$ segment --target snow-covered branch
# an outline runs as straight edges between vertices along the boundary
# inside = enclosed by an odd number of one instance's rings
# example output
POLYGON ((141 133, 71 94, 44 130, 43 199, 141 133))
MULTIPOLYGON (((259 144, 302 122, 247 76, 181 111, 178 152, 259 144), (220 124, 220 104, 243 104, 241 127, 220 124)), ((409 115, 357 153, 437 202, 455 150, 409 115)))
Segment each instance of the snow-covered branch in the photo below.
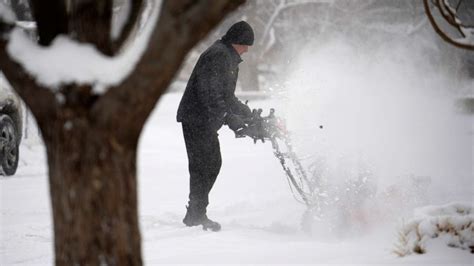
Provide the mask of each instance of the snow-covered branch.
POLYGON ((273 11, 272 14, 266 23, 260 42, 260 46, 261 44, 262 46, 269 37, 270 31, 275 21, 282 12, 293 7, 307 4, 322 3, 331 3, 334 1, 330 0, 308 0, 294 1, 280 0, 278 4, 273 11))
POLYGON ((462 7, 468 10, 469 6, 468 5, 462 6, 463 0, 459 0, 456 8, 450 5, 449 1, 443 0, 435 0, 431 6, 428 0, 423 0, 425 11, 431 24, 436 32, 442 39, 451 44, 457 47, 470 50, 474 50, 474 26, 460 18, 459 14, 462 10, 461 6, 462 7), (444 21, 457 31, 462 37, 456 37, 452 36, 445 31, 440 27, 440 24, 432 12, 437 9, 444 21))
POLYGON ((36 111, 36 116, 39 120, 45 117, 52 117, 51 114, 55 113, 56 107, 56 102, 54 94, 48 89, 36 83, 35 79, 26 73, 23 68, 8 55, 7 50, 7 46, 13 29, 15 25, 15 17, 9 7, 0 2, 0 67, 2 72, 8 79, 8 81, 28 105, 32 111, 36 111), (42 99, 42 101, 34 101, 34 99, 42 99))
POLYGON ((285 6, 285 0, 280 0, 279 4, 276 7, 267 23, 266 24, 260 42, 261 46, 264 43, 267 38, 267 37, 269 34, 270 29, 272 26, 275 20, 285 6))
POLYGON ((97 88, 101 88, 95 93, 102 93, 106 87, 117 85, 127 77, 134 68, 147 46, 151 34, 158 16, 159 9, 159 5, 154 5, 153 9, 152 18, 147 25, 146 29, 141 33, 123 53, 115 57, 109 57, 104 55, 91 44, 83 43, 78 42, 66 36, 60 36, 56 37, 52 44, 47 47, 41 46, 29 39, 24 32, 19 29, 14 30, 10 38, 7 48, 9 55, 25 69, 32 76, 36 79, 39 84, 55 89, 61 88, 61 85, 74 83, 81 84, 95 84, 97 88))

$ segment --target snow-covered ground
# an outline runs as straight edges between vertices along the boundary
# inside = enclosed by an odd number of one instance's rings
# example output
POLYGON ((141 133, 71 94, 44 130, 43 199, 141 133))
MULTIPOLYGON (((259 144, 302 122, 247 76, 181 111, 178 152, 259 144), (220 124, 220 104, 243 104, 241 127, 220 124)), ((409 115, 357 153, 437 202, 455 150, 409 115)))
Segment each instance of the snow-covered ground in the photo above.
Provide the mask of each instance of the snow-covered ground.
MULTIPOLYGON (((235 139, 232 132, 226 128, 221 129, 220 133, 223 167, 210 197, 209 216, 222 224, 223 230, 217 233, 204 231, 200 227, 186 228, 181 221, 184 216, 188 190, 187 159, 180 126, 175 120, 175 114, 181 93, 170 93, 163 96, 149 120, 141 139, 139 154, 139 203, 144 262, 149 265, 168 263, 231 264, 296 264, 300 263, 315 264, 413 264, 417 265, 438 264, 450 265, 457 264, 473 265, 474 255, 465 250, 450 248, 440 239, 430 241, 426 245, 427 254, 400 258, 393 253, 400 222, 396 219, 380 219, 371 214, 364 222, 364 230, 336 236, 314 234, 310 236, 301 230, 301 218, 306 208, 294 200, 278 160, 273 156, 270 143, 254 143, 249 139, 235 139)), ((18 172, 14 177, 0 177, 0 265, 51 265, 53 261, 53 243, 46 163, 43 144, 31 138, 21 145, 21 160, 18 172)), ((250 101, 252 107, 269 107, 277 104, 271 100, 250 101)), ((473 203, 472 194, 456 195, 462 200, 473 203)), ((372 213, 394 211, 389 208, 380 208, 372 213)))

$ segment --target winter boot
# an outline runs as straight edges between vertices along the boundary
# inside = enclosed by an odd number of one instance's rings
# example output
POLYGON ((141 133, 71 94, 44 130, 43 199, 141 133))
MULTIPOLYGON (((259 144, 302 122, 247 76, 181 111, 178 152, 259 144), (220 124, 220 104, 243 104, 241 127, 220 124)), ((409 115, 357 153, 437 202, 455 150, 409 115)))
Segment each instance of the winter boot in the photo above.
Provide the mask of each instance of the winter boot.
POLYGON ((199 214, 195 209, 188 206, 186 206, 187 210, 186 214, 183 220, 183 223, 187 226, 191 227, 192 226, 196 226, 200 224, 200 220, 202 220, 202 214, 199 214))
POLYGON ((207 230, 206 231, 209 229, 214 232, 220 231, 221 229, 221 225, 217 222, 211 220, 205 215, 202 221, 203 230, 207 230))
POLYGON ((183 221, 184 224, 189 227, 194 226, 202 225, 203 230, 207 230, 210 229, 210 230, 215 232, 220 231, 221 227, 222 226, 218 223, 209 219, 206 214, 202 214, 202 212, 197 212, 194 208, 188 207, 187 206, 187 211, 183 221))

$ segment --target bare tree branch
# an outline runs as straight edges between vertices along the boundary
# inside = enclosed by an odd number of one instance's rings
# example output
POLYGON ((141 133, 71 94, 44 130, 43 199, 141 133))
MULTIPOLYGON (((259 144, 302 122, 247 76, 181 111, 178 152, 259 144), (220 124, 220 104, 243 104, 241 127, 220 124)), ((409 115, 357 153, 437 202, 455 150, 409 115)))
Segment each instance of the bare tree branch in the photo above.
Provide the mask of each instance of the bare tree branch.
POLYGON ((438 8, 440 11, 440 13, 444 19, 446 21, 459 32, 462 36, 464 38, 466 37, 462 30, 461 31, 460 27, 462 23, 460 25, 460 20, 456 21, 456 15, 453 10, 451 10, 450 6, 444 1, 437 0, 436 4, 438 8))
POLYGON ((306 4, 308 4, 329 3, 331 1, 325 0, 308 0, 292 2, 288 2, 285 0, 280 0, 279 4, 276 6, 270 18, 267 22, 264 30, 259 45, 263 45, 267 39, 269 35, 270 30, 272 27, 275 21, 282 12, 293 7, 300 6, 306 4))
MULTIPOLYGON (((7 53, 7 41, 0 39, 0 68, 14 89, 22 98, 37 118, 39 123, 51 121, 53 120, 57 113, 58 103, 55 96, 52 91, 37 84, 34 79, 25 72, 22 66, 12 60, 7 53), (41 102, 37 100, 41 98, 41 102)), ((43 132, 43 136, 47 138, 52 135, 47 132, 43 132)), ((46 127, 41 127, 42 128, 48 128, 46 127)))
POLYGON ((445 1, 436 0, 436 5, 439 7, 440 13, 447 22, 453 26, 458 26, 455 21, 455 17, 454 13, 452 13, 448 6, 447 6, 445 1))
MULTIPOLYGON (((474 50, 474 44, 467 43, 463 43, 449 36, 440 28, 433 15, 430 7, 428 1, 430 0, 423 0, 425 11, 431 24, 435 31, 442 39, 451 44, 459 48, 461 48, 469 50, 474 50)), ((439 8, 441 13, 443 13, 443 12, 439 6, 437 7, 439 8)), ((472 38, 472 36, 465 36, 463 33, 463 36, 472 38)), ((460 27, 456 27, 457 29, 461 31, 460 27)))
POLYGON ((140 16, 140 12, 143 8, 143 0, 133 0, 135 1, 130 1, 131 3, 131 7, 128 16, 127 20, 120 34, 120 35, 112 44, 113 53, 115 54, 120 50, 124 43, 128 38, 140 16))

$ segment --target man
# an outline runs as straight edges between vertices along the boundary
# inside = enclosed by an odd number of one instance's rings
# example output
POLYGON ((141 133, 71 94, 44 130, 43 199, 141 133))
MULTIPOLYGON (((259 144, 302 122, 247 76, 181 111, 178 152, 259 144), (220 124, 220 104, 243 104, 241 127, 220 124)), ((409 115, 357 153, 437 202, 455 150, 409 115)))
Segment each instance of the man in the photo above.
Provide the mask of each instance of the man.
POLYGON ((193 226, 202 225, 205 230, 219 231, 221 228, 220 224, 209 219, 205 213, 209 202, 209 193, 219 173, 221 166, 221 156, 217 131, 225 124, 237 132, 246 126, 242 119, 251 116, 250 108, 238 100, 234 94, 239 71, 238 66, 242 60, 240 56, 247 51, 249 46, 253 45, 254 33, 250 25, 243 21, 234 24, 221 39, 217 41, 202 54, 193 70, 178 109, 177 121, 181 122, 188 156, 190 177, 190 189, 188 206, 183 222, 186 226, 193 226))

